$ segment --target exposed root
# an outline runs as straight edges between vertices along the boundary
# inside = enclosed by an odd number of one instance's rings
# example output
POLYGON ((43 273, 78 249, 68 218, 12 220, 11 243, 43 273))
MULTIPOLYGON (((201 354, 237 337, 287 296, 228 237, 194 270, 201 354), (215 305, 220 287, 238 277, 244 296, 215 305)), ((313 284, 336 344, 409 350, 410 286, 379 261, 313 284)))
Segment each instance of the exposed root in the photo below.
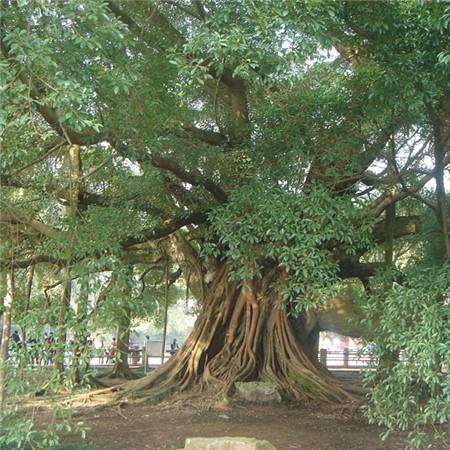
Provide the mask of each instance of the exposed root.
MULTIPOLYGON (((310 359, 297 341, 285 311, 279 307, 281 302, 278 294, 269 288, 276 272, 270 271, 259 282, 249 281, 252 291, 246 291, 227 281, 227 270, 223 266, 217 273, 206 298, 203 310, 193 331, 183 346, 168 362, 146 376, 106 390, 97 391, 94 395, 107 397, 110 403, 129 401, 138 402, 150 401, 161 402, 176 394, 175 401, 190 395, 211 398, 211 404, 234 393, 234 384, 239 381, 270 381, 276 383, 286 398, 302 402, 319 400, 323 402, 344 404, 355 401, 355 397, 327 371, 319 367, 310 359)), ((352 393, 359 393, 361 389, 351 388, 352 393)))
POLYGON ((126 420, 128 420, 128 417, 122 413, 121 409, 122 403, 119 403, 117 406, 117 411, 120 416, 126 420))

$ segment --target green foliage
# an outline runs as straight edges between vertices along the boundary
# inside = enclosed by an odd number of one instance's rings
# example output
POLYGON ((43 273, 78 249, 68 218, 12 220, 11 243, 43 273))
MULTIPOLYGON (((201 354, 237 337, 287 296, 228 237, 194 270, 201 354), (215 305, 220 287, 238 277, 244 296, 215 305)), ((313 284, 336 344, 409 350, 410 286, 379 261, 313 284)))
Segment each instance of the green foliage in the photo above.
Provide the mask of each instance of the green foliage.
POLYGON ((338 280, 338 267, 332 251, 339 245, 341 251, 348 255, 353 255, 357 250, 370 244, 370 235, 371 223, 364 216, 362 210, 353 205, 349 198, 335 196, 327 190, 318 186, 312 187, 298 195, 276 186, 253 185, 235 191, 227 204, 216 209, 210 216, 211 229, 210 242, 205 248, 206 253, 213 256, 225 258, 230 264, 230 280, 236 280, 241 284, 246 284, 250 279, 261 276, 266 262, 271 261, 278 265, 286 271, 288 278, 287 285, 283 286, 284 298, 294 303, 298 311, 312 306, 319 290, 335 285, 338 280))
POLYGON ((75 410, 62 406, 59 399, 55 394, 60 387, 56 381, 48 380, 52 373, 45 367, 24 367, 18 364, 19 359, 23 359, 27 356, 23 350, 18 349, 15 353, 17 359, 7 366, 6 402, 0 410, 0 448, 7 450, 12 449, 29 449, 44 450, 58 447, 62 442, 61 434, 75 433, 85 438, 87 428, 82 421, 76 421, 73 417, 75 410), (45 392, 44 397, 48 408, 39 411, 42 406, 34 401, 34 395, 38 392, 45 392), (25 397, 29 398, 30 404, 29 410, 23 411, 22 401, 25 397), (44 414, 48 420, 36 423, 35 418, 44 414))
MULTIPOLYGON (((177 219, 209 212, 209 224, 184 228, 180 233, 188 237, 193 255, 206 254, 228 261, 231 279, 243 285, 275 266, 288 275, 275 286, 298 312, 324 301, 339 281, 338 264, 344 260, 383 262, 383 248, 370 242, 373 225, 370 208, 393 182, 398 192, 416 188, 434 148, 429 113, 431 107, 445 125, 445 103, 448 96, 448 37, 450 8, 446 2, 355 2, 204 0, 206 15, 192 2, 114 2, 125 14, 114 14, 107 2, 70 0, 62 1, 3 1, 1 34, 4 45, 0 67, 1 212, 13 217, 1 231, 1 262, 45 255, 51 262, 37 267, 31 301, 27 304, 25 271, 16 269, 18 284, 14 320, 31 334, 40 335, 43 326, 55 328, 63 315, 62 330, 80 336, 92 329, 113 329, 124 310, 135 320, 152 317, 160 324, 164 284, 160 260, 168 257, 163 243, 154 239, 154 233, 177 219), (73 188, 67 155, 70 142, 69 134, 83 137, 81 152, 81 178, 77 186, 77 214, 65 214, 73 188), (393 132, 402 184, 386 176, 387 136, 393 132), (63 307, 64 265, 70 269, 73 302, 65 312, 63 307), (232 107, 238 96, 248 109, 248 124, 235 130, 236 109, 232 107), (218 206, 210 184, 227 193, 229 200, 218 206), (212 145, 191 131, 190 126, 220 140, 212 145), (163 158, 166 167, 156 167, 154 156, 163 158), (39 223, 51 227, 48 234, 40 231, 39 223)), ((411 426, 419 443, 423 425, 444 419, 443 401, 448 399, 448 379, 436 373, 435 366, 448 349, 448 334, 444 329, 447 308, 444 269, 427 269, 441 260, 437 222, 412 197, 397 204, 399 214, 423 216, 421 234, 395 241, 397 269, 374 281, 367 305, 367 323, 373 326, 381 360, 402 348, 404 356, 393 365, 380 365, 369 416, 391 428, 411 426), (387 291, 394 275, 407 280, 387 291)), ((433 204, 435 195, 420 188, 418 194, 433 204)), ((172 285, 169 301, 174 302, 180 291, 172 285)), ((24 422, 20 435, 26 435, 30 423, 24 422)))
POLYGON ((394 283, 392 289, 387 291, 382 287, 385 277, 378 280, 379 286, 364 307, 365 323, 374 334, 369 338, 376 344, 374 356, 379 364, 376 371, 367 373, 366 380, 370 388, 369 403, 367 413, 370 420, 388 428, 386 436, 395 429, 409 431, 408 437, 410 448, 420 448, 431 437, 427 432, 430 426, 436 426, 432 439, 442 438, 445 433, 443 425, 450 420, 450 378, 448 365, 450 352, 449 303, 450 299, 449 280, 449 264, 443 267, 426 269, 410 268, 401 273, 405 280, 402 284, 394 283))
MULTIPOLYGON (((123 24, 109 16, 105 5, 94 1, 86 1, 81 5, 76 2, 67 2, 57 10, 50 4, 43 2, 18 2, 3 10, 4 20, 8 25, 8 33, 4 41, 19 63, 26 63, 28 70, 32 71, 35 83, 47 93, 46 98, 41 100, 41 104, 50 104, 58 110, 61 123, 77 130, 89 128, 99 129, 102 125, 99 119, 92 119, 91 110, 98 110, 100 105, 94 92, 99 82, 106 87, 113 85, 125 89, 129 84, 127 72, 120 73, 111 70, 114 60, 124 50, 125 28, 123 24)), ((14 86, 9 92, 13 95, 22 92, 21 98, 27 102, 30 114, 35 108, 35 104, 26 98, 29 88, 26 77, 19 77, 14 86)), ((11 108, 10 113, 16 112, 11 108)))

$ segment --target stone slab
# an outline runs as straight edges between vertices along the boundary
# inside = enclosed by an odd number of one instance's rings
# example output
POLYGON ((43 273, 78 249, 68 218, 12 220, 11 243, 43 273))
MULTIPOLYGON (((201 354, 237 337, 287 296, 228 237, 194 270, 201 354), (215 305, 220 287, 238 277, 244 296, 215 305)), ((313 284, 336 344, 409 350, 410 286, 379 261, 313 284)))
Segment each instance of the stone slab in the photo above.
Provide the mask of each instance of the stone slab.
POLYGON ((254 438, 240 437, 220 437, 206 438, 199 437, 195 438, 190 438, 186 439, 184 450, 277 450, 271 443, 265 440, 258 440, 254 438))

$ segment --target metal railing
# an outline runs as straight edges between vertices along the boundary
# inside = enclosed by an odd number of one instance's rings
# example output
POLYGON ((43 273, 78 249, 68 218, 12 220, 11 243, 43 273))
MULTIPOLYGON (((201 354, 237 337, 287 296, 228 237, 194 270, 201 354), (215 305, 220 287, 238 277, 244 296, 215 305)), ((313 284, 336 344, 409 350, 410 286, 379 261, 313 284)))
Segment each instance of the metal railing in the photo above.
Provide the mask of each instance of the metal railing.
POLYGON ((368 352, 350 350, 345 348, 341 351, 332 351, 325 349, 320 349, 319 354, 319 360, 321 364, 328 368, 339 369, 339 368, 346 369, 359 369, 372 366, 373 359, 368 352))
MULTIPOLYGON (((326 367, 332 369, 350 369, 357 370, 373 366, 373 358, 368 352, 356 351, 345 348, 341 351, 332 351, 325 349, 320 349, 318 356, 320 363, 326 367)), ((159 366, 162 362, 162 353, 161 348, 142 347, 128 350, 128 363, 130 367, 147 369, 159 366)), ((89 357, 89 366, 95 368, 108 367, 113 365, 115 360, 116 354, 110 350, 97 349, 92 351, 89 357)), ((31 361, 32 365, 37 366, 53 366, 55 354, 50 353, 46 355, 41 354, 31 361)), ((65 365, 69 366, 73 357, 70 352, 66 352, 65 357, 65 365)), ((164 363, 173 355, 167 348, 164 355, 164 363)), ((13 360, 13 353, 11 357, 13 360)))
MULTIPOLYGON (((147 352, 144 346, 143 348, 128 349, 128 363, 130 367, 141 367, 145 369, 159 366, 162 362, 162 352, 147 352)), ((115 354, 111 354, 111 352, 104 352, 91 355, 89 359, 89 365, 92 367, 106 367, 114 364, 115 354)), ((166 350, 164 357, 164 363, 171 357, 171 353, 166 350)))
MULTIPOLYGON (((153 368, 162 364, 162 352, 148 352, 143 348, 128 349, 128 363, 130 367, 136 368, 141 367, 145 369, 153 368)), ((96 368, 108 367, 114 365, 117 351, 106 350, 102 349, 91 350, 89 357, 89 367, 96 368)), ((53 367, 56 355, 56 351, 45 351, 38 352, 34 355, 26 359, 28 363, 35 367, 39 366, 48 367, 53 367)), ((64 355, 64 365, 68 368, 71 364, 74 357, 70 351, 66 351, 64 355)), ((18 363, 21 358, 20 354, 10 351, 7 356, 12 363, 18 363)), ((170 351, 166 350, 164 357, 164 363, 172 356, 170 351)))

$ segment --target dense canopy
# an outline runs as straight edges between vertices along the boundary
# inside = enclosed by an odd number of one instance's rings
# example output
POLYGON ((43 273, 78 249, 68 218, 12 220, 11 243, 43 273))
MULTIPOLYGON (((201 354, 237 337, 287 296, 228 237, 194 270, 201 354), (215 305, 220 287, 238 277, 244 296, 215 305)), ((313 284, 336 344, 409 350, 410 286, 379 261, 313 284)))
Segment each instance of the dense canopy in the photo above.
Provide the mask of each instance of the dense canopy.
MULTIPOLYGON (((117 392, 118 396, 143 395, 161 398, 162 393, 201 389, 230 394, 236 381, 270 379, 280 386, 287 398, 344 402, 353 395, 317 363, 307 317, 349 285, 362 313, 368 339, 377 343, 379 370, 375 373, 369 415, 391 427, 416 427, 450 418, 448 302, 450 244, 448 205, 445 182, 449 167, 450 103, 448 79, 450 8, 445 2, 345 2, 218 0, 143 1, 93 0, 56 2, 3 0, 1 12, 1 147, 0 176, 1 266, 4 273, 21 277, 36 266, 52 312, 39 315, 38 327, 46 323, 56 326, 61 340, 74 328, 81 344, 89 328, 116 321, 128 330, 130 316, 149 314, 157 271, 166 273, 166 285, 181 276, 202 309, 194 331, 176 357, 152 375, 117 392)), ((15 320, 27 324, 22 302, 17 303, 15 320)))

